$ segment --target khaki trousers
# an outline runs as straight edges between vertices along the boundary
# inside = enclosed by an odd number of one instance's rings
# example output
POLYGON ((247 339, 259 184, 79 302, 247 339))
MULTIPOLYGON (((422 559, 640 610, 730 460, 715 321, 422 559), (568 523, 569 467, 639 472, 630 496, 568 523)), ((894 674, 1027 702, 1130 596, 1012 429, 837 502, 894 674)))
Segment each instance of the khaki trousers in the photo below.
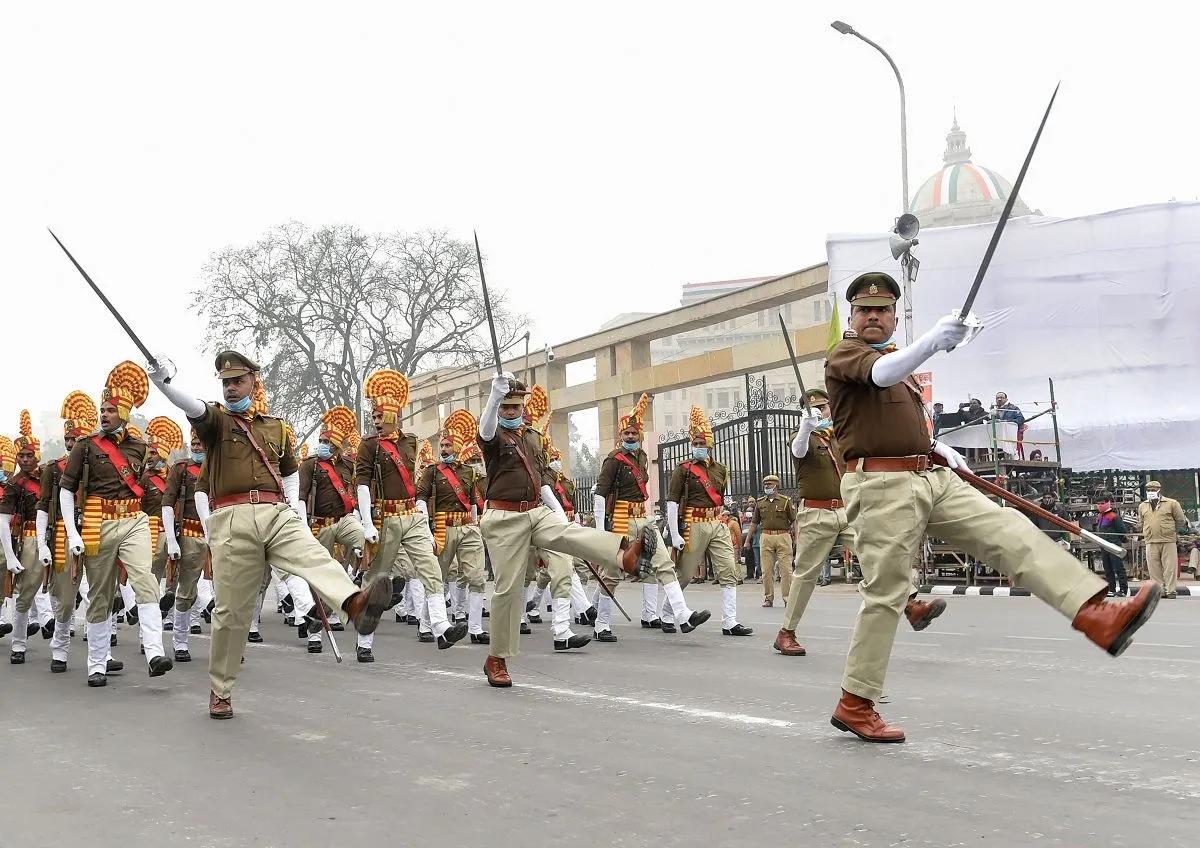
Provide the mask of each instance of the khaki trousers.
POLYGON ((363 550, 365 546, 365 536, 361 522, 350 513, 340 519, 337 523, 322 529, 318 534, 317 539, 330 555, 334 556, 334 545, 341 545, 345 551, 349 560, 354 561, 354 550, 363 550))
POLYGON ((153 554, 151 568, 152 573, 156 580, 162 581, 166 575, 167 554, 166 539, 165 533, 161 532, 158 535, 158 542, 153 554))
POLYGON ((55 615, 56 625, 60 626, 74 621, 76 598, 82 581, 83 571, 82 566, 76 566, 73 579, 71 573, 71 565, 69 561, 62 571, 53 570, 50 578, 49 593, 51 597, 52 609, 55 615))
POLYGON ((460 525, 446 528, 446 538, 445 545, 438 556, 443 581, 448 583, 453 577, 459 586, 467 588, 471 591, 480 592, 484 590, 486 579, 483 539, 478 525, 460 525))
POLYGON ((848 522, 845 508, 823 509, 800 506, 797 511, 796 530, 796 547, 793 578, 782 625, 783 629, 794 631, 809 603, 817 583, 822 565, 826 562, 835 543, 853 548, 855 539, 854 532, 848 522))
POLYGON ((558 514, 543 505, 524 513, 491 508, 485 511, 481 524, 482 534, 495 571, 495 586, 492 598, 491 655, 502 658, 515 657, 519 652, 520 624, 524 606, 524 577, 531 546, 563 555, 569 593, 570 556, 578 557, 594 563, 614 561, 620 548, 621 536, 567 522, 558 514))
POLYGON ((13 577, 13 596, 16 613, 25 613, 29 610, 38 591, 41 587, 45 572, 45 568, 37 554, 37 544, 35 536, 22 537, 19 560, 24 569, 20 574, 13 577))
POLYGON ((286 504, 241 504, 215 509, 208 521, 216 605, 213 613, 209 672, 211 688, 220 697, 230 697, 236 681, 253 613, 268 562, 275 568, 303 579, 336 610, 358 590, 342 568, 313 536, 310 530, 286 504))
POLYGON ((569 598, 571 591, 571 574, 573 562, 571 557, 548 550, 533 548, 529 548, 525 576, 525 587, 536 581, 539 596, 549 585, 552 598, 559 599, 569 598), (544 564, 543 568, 537 567, 540 559, 544 564))
POLYGON ((793 554, 791 537, 786 533, 775 533, 768 535, 765 531, 761 537, 760 543, 761 563, 764 600, 774 602, 774 585, 775 575, 778 574, 782 594, 785 599, 789 597, 793 578, 792 567, 793 554))
POLYGON ((1145 553, 1150 579, 1162 583, 1164 593, 1175 592, 1178 572, 1178 563, 1177 542, 1173 541, 1166 542, 1145 542, 1145 553))
MULTIPOLYGON (((651 561, 651 566, 658 584, 664 586, 677 581, 675 566, 670 557, 670 545, 658 534, 656 549, 651 561)), ((610 590, 615 592, 615 587, 622 578, 622 574, 615 562, 594 563, 593 564, 610 590)), ((628 531, 625 538, 630 542, 636 541, 644 527, 649 526, 657 536, 658 530, 653 519, 648 517, 630 517, 628 531)))
POLYGON ((208 549, 203 539, 184 536, 179 539, 180 559, 174 564, 176 591, 175 609, 180 612, 185 612, 191 609, 197 598, 198 581, 202 575, 208 549))
POLYGON ((110 619, 117 578, 117 559, 125 566, 129 582, 134 591, 137 604, 158 603, 160 598, 158 581, 154 577, 151 570, 150 532, 148 518, 143 512, 130 517, 102 522, 100 536, 100 548, 96 556, 83 556, 83 564, 89 586, 88 623, 97 624, 110 619))
POLYGON ((364 583, 384 574, 401 576, 407 579, 420 579, 428 595, 443 593, 442 571, 438 559, 433 552, 433 538, 426 516, 418 510, 410 514, 385 516, 380 534, 380 546, 368 570, 364 583))
POLYGON ((911 588, 911 568, 926 534, 943 539, 1004 574, 1071 619, 1088 599, 1107 589, 1105 581, 1089 571, 1016 510, 998 506, 947 469, 939 468, 925 472, 849 472, 842 478, 841 491, 847 506, 847 516, 857 536, 857 552, 864 576, 859 591, 863 598, 853 632, 841 688, 875 702, 882 694, 896 629, 911 588))
POLYGON ((702 566, 706 554, 710 557, 716 577, 721 586, 736 586, 738 577, 736 557, 733 550, 729 527, 720 521, 708 521, 691 523, 688 543, 680 553, 676 565, 676 571, 680 588, 686 588, 702 566))

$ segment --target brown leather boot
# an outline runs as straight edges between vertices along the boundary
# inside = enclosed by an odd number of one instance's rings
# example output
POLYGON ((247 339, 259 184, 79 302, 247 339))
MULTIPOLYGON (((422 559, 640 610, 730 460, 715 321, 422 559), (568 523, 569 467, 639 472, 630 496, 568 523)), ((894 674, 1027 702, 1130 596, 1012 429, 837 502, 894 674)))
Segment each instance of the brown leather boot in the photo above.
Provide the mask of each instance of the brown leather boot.
POLYGON ((796 640, 794 630, 780 629, 773 646, 775 650, 779 651, 781 654, 789 656, 806 656, 806 650, 796 640))
POLYGON ((1072 627, 1082 633, 1093 642, 1114 657, 1120 656, 1128 647, 1134 634, 1151 616, 1162 594, 1162 586, 1158 582, 1147 580, 1142 583, 1136 596, 1128 599, 1112 600, 1106 599, 1106 590, 1102 590, 1083 605, 1072 620, 1072 627))
POLYGON ((391 605, 392 591, 391 578, 383 574, 372 581, 366 589, 358 591, 343 603, 342 608, 359 634, 368 635, 374 632, 383 613, 391 605))
POLYGON ((506 667, 506 661, 505 659, 489 655, 485 662, 484 669, 489 685, 496 687, 509 687, 513 684, 506 667))
POLYGON ((908 601, 904 610, 905 615, 913 630, 918 631, 926 629, 932 621, 941 615, 945 610, 947 605, 944 599, 938 598, 930 602, 921 601, 914 598, 908 601))
POLYGON ((231 704, 231 697, 222 698, 214 692, 210 690, 209 709, 209 714, 212 719, 228 719, 233 717, 233 712, 231 704))
POLYGON ((864 741, 882 743, 905 742, 904 731, 898 727, 888 725, 877 712, 872 701, 842 690, 842 694, 831 719, 831 724, 839 730, 853 733, 864 741))

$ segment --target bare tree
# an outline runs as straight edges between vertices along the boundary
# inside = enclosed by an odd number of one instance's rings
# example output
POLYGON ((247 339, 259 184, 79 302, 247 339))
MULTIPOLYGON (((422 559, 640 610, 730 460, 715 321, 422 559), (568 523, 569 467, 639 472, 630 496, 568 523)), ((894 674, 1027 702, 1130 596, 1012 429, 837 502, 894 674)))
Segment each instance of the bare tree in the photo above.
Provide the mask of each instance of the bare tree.
MULTIPOLYGON (((435 230, 414 233, 368 234, 345 224, 311 231, 295 221, 271 230, 251 246, 228 248, 212 256, 203 271, 204 283, 193 294, 193 306, 208 318, 205 344, 212 352, 229 346, 244 350, 262 364, 272 411, 288 419, 303 433, 329 407, 344 403, 363 419, 362 386, 367 374, 388 366, 411 376, 419 369, 462 365, 488 358, 490 345, 473 246, 435 230)), ((511 313, 501 292, 490 292, 500 345, 510 344, 526 319, 511 313)))

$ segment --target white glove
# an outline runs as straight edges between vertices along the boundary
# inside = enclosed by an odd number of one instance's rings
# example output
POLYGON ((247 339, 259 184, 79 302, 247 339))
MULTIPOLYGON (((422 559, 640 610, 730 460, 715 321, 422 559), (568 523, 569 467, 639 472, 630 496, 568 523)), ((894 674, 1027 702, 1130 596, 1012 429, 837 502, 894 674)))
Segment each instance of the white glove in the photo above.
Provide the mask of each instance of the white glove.
POLYGON ((7 570, 14 575, 18 575, 24 571, 24 568, 15 556, 6 556, 6 560, 7 570))
POLYGON ((427 520, 429 516, 428 509, 428 505, 426 501, 417 499, 416 506, 417 510, 421 512, 427 520))
POLYGON ((973 313, 969 313, 964 320, 959 315, 958 309, 939 319, 930 332, 932 340, 934 351, 950 351, 969 343, 984 328, 982 323, 973 313))
POLYGON ((72 532, 69 527, 67 531, 69 553, 74 556, 81 556, 84 551, 84 546, 83 541, 78 532, 72 532))
POLYGON ((373 544, 378 543, 379 539, 379 533, 372 521, 372 523, 364 525, 364 536, 365 542, 373 544))
POLYGON ((179 560, 181 556, 181 550, 177 539, 172 535, 168 535, 166 538, 166 543, 167 555, 170 560, 175 561, 179 560))
POLYGON ((946 460, 947 465, 952 469, 963 468, 968 468, 968 464, 964 457, 951 447, 935 440, 932 444, 932 452, 946 460))
POLYGON ((38 542, 38 556, 43 566, 48 566, 51 564, 52 554, 50 550, 44 541, 40 540, 38 542))
POLYGON ((679 531, 679 503, 672 501, 667 501, 667 528, 672 547, 682 550, 685 546, 685 541, 679 531))
POLYGON ((198 491, 194 495, 194 500, 197 514, 202 526, 204 540, 206 545, 210 544, 208 529, 208 523, 211 515, 209 499, 207 493, 198 491))
POLYGON ((165 357, 159 356, 157 366, 148 364, 145 370, 149 378, 156 386, 161 387, 167 384, 170 380, 177 372, 176 367, 172 361, 165 357))
POLYGON ((364 529, 365 542, 374 543, 378 542, 379 534, 371 518, 371 496, 369 487, 365 485, 357 485, 359 517, 364 529))
POLYGON ((811 435, 816 430, 822 415, 816 408, 810 408, 801 411, 801 417, 798 432, 791 444, 792 455, 799 459, 803 459, 807 454, 811 435))
POLYGON ((508 394, 510 386, 510 380, 515 379, 515 375, 509 372, 503 372, 493 376, 491 387, 491 397, 497 400, 501 399, 508 394))
POLYGON ((64 518, 64 526, 67 534, 68 548, 70 553, 75 556, 82 556, 84 549, 84 544, 74 520, 75 512, 75 499, 74 492, 65 488, 59 488, 60 513, 64 518))

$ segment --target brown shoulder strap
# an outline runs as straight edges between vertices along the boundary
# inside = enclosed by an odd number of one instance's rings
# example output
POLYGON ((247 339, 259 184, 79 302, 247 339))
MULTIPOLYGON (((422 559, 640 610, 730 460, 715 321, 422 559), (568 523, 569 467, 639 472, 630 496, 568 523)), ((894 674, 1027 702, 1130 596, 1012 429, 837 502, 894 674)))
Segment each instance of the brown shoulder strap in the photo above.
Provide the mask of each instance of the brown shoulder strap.
POLYGON ((274 482, 278 487, 280 496, 284 494, 284 488, 282 478, 277 470, 271 463, 270 459, 253 435, 251 426, 242 417, 235 415, 230 415, 235 425, 242 431, 265 465, 274 482))
POLYGON ((514 447, 515 451, 521 460, 526 470, 535 493, 540 493, 541 485, 541 480, 535 472, 520 442, 520 437, 513 433, 502 428, 498 428, 498 432, 502 438, 514 447))

